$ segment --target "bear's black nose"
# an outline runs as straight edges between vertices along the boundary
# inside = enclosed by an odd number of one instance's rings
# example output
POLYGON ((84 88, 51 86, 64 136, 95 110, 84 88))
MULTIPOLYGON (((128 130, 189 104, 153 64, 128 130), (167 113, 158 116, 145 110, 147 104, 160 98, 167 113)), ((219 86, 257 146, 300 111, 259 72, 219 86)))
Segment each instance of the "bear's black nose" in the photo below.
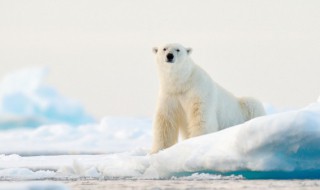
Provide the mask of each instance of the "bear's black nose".
POLYGON ((174 58, 174 55, 172 53, 168 53, 167 56, 167 60, 170 61, 174 58))

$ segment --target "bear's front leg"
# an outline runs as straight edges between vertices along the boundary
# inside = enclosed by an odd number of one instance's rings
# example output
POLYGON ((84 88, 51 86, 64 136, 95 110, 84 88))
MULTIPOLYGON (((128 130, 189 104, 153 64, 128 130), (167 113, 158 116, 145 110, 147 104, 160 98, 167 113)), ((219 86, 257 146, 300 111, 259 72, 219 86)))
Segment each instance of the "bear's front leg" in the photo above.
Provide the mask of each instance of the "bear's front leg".
POLYGON ((189 134, 188 138, 190 138, 202 135, 212 131, 212 128, 217 128, 218 126, 216 118, 212 110, 208 110, 208 108, 206 104, 199 98, 193 98, 189 100, 189 105, 187 109, 188 121, 188 134, 189 134))
POLYGON ((161 150, 169 147, 177 143, 178 137, 178 119, 177 108, 178 104, 175 100, 171 99, 164 99, 159 102, 156 114, 153 123, 153 143, 151 153, 152 154, 156 153, 161 150))

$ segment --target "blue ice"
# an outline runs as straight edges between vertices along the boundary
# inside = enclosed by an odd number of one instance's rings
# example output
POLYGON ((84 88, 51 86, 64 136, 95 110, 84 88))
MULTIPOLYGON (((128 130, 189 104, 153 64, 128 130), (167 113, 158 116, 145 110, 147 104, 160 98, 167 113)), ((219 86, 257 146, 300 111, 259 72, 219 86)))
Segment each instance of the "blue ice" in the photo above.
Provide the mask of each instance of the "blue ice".
POLYGON ((72 125, 78 125, 95 122, 94 121, 93 117, 88 114, 80 103, 72 99, 60 95, 58 91, 44 82, 44 80, 48 73, 48 68, 31 68, 14 72, 4 77, 3 81, 0 84, 0 129, 6 129, 20 127, 36 127, 45 124, 62 123, 72 125))

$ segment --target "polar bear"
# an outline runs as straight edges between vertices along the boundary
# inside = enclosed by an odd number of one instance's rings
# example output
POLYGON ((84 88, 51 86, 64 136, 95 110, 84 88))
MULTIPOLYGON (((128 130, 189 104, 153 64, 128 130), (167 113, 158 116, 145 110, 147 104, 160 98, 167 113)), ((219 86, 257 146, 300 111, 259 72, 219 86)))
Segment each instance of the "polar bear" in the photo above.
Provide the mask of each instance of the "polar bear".
POLYGON ((265 115, 265 110, 260 102, 252 98, 238 98, 214 82, 206 72, 193 62, 190 56, 191 52, 191 48, 185 48, 179 44, 167 44, 159 47, 153 48, 153 50, 156 55, 156 59, 160 84, 160 88, 156 113, 153 122, 153 142, 151 154, 163 149, 167 148, 177 143, 179 132, 183 139, 186 139, 213 132, 242 123, 256 117, 265 115))

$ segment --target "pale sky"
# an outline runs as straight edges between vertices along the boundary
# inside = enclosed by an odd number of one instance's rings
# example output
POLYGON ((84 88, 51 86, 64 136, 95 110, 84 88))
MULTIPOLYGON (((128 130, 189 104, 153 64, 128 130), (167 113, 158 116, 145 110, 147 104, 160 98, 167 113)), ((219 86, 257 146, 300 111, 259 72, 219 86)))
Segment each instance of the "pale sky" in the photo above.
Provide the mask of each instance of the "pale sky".
POLYGON ((47 82, 58 89, 61 94, 79 100, 86 107, 88 112, 97 117, 109 115, 134 116, 152 116, 155 108, 158 88, 158 80, 152 47, 158 44, 177 42, 193 48, 192 59, 206 70, 216 82, 237 96, 252 96, 279 107, 302 107, 317 100, 320 93, 320 0, 174 0, 115 0, 111 1, 101 0, 28 0, 0 0, 0 77, 14 70, 31 67, 46 66, 52 69, 47 82))

